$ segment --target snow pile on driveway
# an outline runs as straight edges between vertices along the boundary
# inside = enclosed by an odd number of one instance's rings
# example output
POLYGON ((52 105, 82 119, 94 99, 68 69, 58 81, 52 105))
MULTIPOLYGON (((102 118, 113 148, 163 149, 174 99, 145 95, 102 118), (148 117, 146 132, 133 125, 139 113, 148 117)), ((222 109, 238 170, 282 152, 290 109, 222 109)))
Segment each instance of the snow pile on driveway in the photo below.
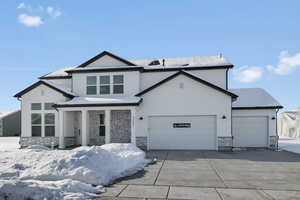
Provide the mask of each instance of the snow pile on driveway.
POLYGON ((300 138, 281 137, 280 137, 278 142, 279 144, 279 148, 287 151, 296 153, 300 153, 300 138))
MULTIPOLYGON (((91 186, 94 185, 98 186, 111 184, 115 180, 122 177, 131 175, 144 168, 150 162, 145 157, 145 153, 135 146, 131 144, 105 144, 107 145, 88 147, 81 147, 71 150, 60 150, 50 151, 49 149, 39 146, 32 146, 26 149, 0 152, 0 199, 2 194, 12 194, 11 190, 16 194, 28 194, 32 199, 40 199, 40 195, 47 197, 50 195, 52 199, 60 199, 63 195, 65 199, 70 196, 74 199, 83 199, 99 192, 99 188, 91 186), (14 192, 19 190, 24 192, 14 192), (34 198, 32 196, 34 193, 34 198)), ((18 199, 27 199, 20 195, 18 199)))

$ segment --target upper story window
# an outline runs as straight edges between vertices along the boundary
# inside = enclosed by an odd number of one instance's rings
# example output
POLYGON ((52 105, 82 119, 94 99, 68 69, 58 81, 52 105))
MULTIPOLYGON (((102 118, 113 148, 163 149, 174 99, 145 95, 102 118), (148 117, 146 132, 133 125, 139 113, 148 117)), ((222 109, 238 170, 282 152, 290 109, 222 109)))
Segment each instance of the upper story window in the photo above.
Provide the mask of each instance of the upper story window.
POLYGON ((41 110, 42 110, 42 104, 40 103, 32 103, 31 106, 31 110, 38 110, 36 111, 41 110))
POLYGON ((95 76, 87 76, 87 84, 86 91, 88 95, 96 95, 97 93, 97 77, 95 76))
POLYGON ((111 75, 113 76, 107 75, 96 77, 98 76, 87 76, 86 87, 86 94, 89 95, 95 95, 99 94, 102 95, 119 94, 123 94, 124 92, 124 75, 111 75))
POLYGON ((123 94, 124 92, 124 79, 123 75, 114 75, 113 78, 113 94, 123 94))
POLYGON ((101 76, 99 77, 100 83, 100 95, 110 94, 110 76, 108 75, 106 76, 101 76))

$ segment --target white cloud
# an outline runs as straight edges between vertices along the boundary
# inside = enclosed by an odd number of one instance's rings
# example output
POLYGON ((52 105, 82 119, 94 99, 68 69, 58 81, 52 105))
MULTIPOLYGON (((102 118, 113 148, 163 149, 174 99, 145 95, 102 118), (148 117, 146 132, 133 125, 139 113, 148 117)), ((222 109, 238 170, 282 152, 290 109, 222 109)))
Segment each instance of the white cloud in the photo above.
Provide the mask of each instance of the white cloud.
POLYGON ((54 9, 54 8, 49 6, 48 8, 47 6, 47 12, 51 17, 56 18, 60 16, 62 14, 61 11, 57 10, 58 9, 54 9))
POLYGON ((28 11, 32 11, 32 7, 31 6, 26 4, 23 2, 21 3, 17 6, 17 9, 26 9, 28 11))
POLYGON ((293 55, 291 55, 286 51, 282 51, 279 56, 279 60, 277 66, 268 65, 267 68, 269 71, 275 74, 282 75, 286 75, 292 73, 296 68, 300 68, 300 53, 297 53, 293 55))
POLYGON ((28 27, 37 27, 43 24, 44 23, 41 18, 40 16, 32 16, 25 14, 20 14, 18 17, 19 22, 24 25, 28 27))
POLYGON ((241 67, 235 70, 234 70, 233 74, 234 72, 235 79, 236 79, 241 82, 248 83, 255 82, 262 78, 263 73, 263 69, 262 67, 258 67, 254 66, 253 67, 245 66, 243 67, 241 67))

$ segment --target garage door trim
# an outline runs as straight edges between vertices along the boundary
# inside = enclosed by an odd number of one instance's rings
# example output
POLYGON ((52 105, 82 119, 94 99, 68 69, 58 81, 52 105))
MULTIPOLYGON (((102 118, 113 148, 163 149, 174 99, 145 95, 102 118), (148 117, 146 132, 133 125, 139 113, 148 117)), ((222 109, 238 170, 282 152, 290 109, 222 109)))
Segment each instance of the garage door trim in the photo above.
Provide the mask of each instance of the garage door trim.
MULTIPOLYGON (((266 125, 266 129, 267 135, 266 133, 267 142, 266 144, 268 148, 269 144, 269 116, 265 115, 233 115, 232 118, 232 132, 233 140, 234 140, 234 135, 233 130, 234 132, 233 122, 233 118, 262 118, 266 119, 267 124, 266 125)), ((237 147, 234 144, 235 144, 234 141, 233 141, 233 147, 237 147)))

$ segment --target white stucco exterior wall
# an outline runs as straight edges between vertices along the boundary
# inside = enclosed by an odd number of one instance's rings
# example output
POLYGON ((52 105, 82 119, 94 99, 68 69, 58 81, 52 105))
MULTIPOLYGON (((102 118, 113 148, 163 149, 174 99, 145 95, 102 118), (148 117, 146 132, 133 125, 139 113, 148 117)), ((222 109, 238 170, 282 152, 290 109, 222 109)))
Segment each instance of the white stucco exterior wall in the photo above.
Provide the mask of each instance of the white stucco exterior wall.
MULTIPOLYGON (((224 89, 226 89, 227 80, 226 79, 226 69, 212 69, 210 70, 195 70, 187 71, 190 73, 202 79, 220 87, 224 89)), ((177 72, 178 71, 167 71, 165 72, 147 72, 141 73, 141 90, 147 89, 148 88, 158 82, 177 72)))
MULTIPOLYGON (((124 94, 121 95, 133 95, 137 94, 140 90, 140 81, 139 72, 137 71, 131 71, 129 72, 111 72, 91 73, 74 73, 73 76, 73 92, 81 96, 102 96, 100 95, 86 95, 86 85, 87 76, 97 76, 112 75, 110 76, 117 75, 124 75, 124 94)), ((111 78, 111 84, 112 82, 112 76, 111 78)))
POLYGON ((111 57, 111 56, 106 55, 104 56, 99 59, 98 59, 92 63, 86 66, 91 67, 102 67, 103 65, 103 67, 120 66, 126 66, 128 65, 116 59, 111 57))
MULTIPOLYGON (((40 85, 23 95, 21 99, 21 105, 22 109, 21 116, 21 136, 24 137, 31 137, 31 103, 51 103, 62 102, 68 100, 68 98, 67 98, 60 93, 44 85, 40 85)), ((58 118, 58 114, 59 113, 55 112, 55 136, 59 136, 59 130, 58 125, 59 123, 58 118)))
POLYGON ((137 120, 136 136, 148 136, 148 117, 156 115, 197 115, 215 115, 217 122, 217 136, 231 136, 231 96, 225 94, 210 87, 189 78, 183 75, 180 75, 175 78, 165 83, 143 95, 142 94, 143 101, 137 109, 137 119, 143 116, 143 120, 137 120), (227 119, 221 119, 224 114, 227 119), (183 88, 179 87, 183 84, 183 88))
POLYGON ((276 119, 272 120, 273 117, 277 118, 276 117, 276 109, 253 109, 237 110, 233 109, 232 114, 234 116, 261 116, 268 117, 268 132, 269 136, 276 136, 276 119))

